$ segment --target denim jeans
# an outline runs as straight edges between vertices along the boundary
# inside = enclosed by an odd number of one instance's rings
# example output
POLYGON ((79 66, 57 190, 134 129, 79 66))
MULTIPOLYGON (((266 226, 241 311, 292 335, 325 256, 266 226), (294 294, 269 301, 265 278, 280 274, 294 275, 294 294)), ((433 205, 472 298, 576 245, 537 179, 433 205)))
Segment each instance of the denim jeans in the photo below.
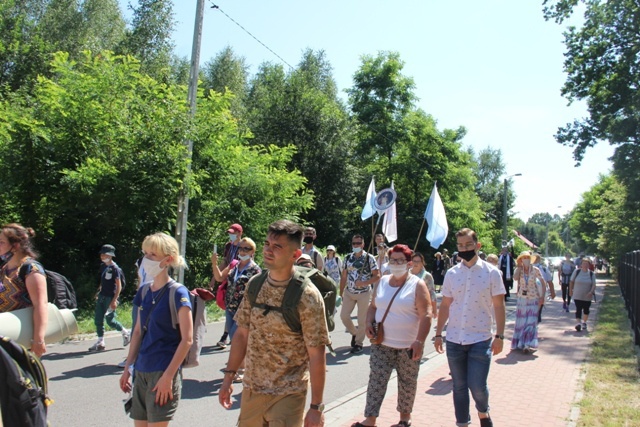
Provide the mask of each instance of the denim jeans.
POLYGON ((228 332, 229 336, 229 341, 231 341, 234 335, 237 328, 237 324, 234 319, 236 312, 232 312, 228 310, 225 310, 225 331, 228 332))
POLYGON ((489 411, 489 393, 487 382, 491 359, 491 339, 468 345, 462 345, 447 341, 446 346, 447 358, 453 381, 453 398, 457 426, 465 426, 470 423, 469 396, 469 390, 475 402, 475 406, 478 412, 485 413, 489 411))

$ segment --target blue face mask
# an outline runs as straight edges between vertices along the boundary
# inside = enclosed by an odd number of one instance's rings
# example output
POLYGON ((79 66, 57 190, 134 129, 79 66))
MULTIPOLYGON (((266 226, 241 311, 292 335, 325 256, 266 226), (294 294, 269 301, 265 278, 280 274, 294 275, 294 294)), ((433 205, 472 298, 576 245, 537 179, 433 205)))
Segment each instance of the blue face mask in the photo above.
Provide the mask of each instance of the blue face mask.
POLYGON ((362 249, 361 247, 352 247, 354 253, 359 253, 363 250, 362 249))

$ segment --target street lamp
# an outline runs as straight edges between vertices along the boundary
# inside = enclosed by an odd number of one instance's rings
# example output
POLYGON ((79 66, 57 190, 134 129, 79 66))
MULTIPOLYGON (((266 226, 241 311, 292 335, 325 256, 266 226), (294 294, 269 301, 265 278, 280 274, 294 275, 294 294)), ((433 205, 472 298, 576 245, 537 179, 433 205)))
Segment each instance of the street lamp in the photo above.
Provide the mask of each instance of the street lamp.
POLYGON ((515 173, 517 174, 510 175, 504 178, 503 204, 503 227, 502 240, 507 242, 507 235, 508 237, 507 228, 507 190, 508 182, 509 178, 523 175, 520 173, 515 173))

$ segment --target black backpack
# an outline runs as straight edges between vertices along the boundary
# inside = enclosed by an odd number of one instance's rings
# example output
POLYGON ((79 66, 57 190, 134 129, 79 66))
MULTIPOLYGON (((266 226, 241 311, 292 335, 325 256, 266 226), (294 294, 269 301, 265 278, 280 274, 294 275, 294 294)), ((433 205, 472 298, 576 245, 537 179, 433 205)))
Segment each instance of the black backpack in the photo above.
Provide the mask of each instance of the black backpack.
POLYGON ((311 268, 296 266, 296 270, 283 296, 282 306, 278 307, 269 306, 265 304, 258 304, 256 300, 262 286, 266 280, 268 275, 268 270, 263 270, 261 274, 250 280, 247 291, 247 295, 252 307, 260 308, 265 310, 265 314, 272 310, 281 312, 288 326, 293 332, 298 333, 302 331, 298 304, 305 288, 307 285, 307 278, 318 289, 324 301, 325 315, 328 331, 333 331, 335 327, 334 317, 337 294, 337 286, 332 278, 315 268, 311 268))
POLYGON ((6 337, 0 337, 0 406, 2 410, 2 422, 4 426, 19 427, 42 427, 47 426, 47 408, 53 401, 47 396, 47 378, 45 370, 40 360, 23 346, 18 344, 6 337))
MULTIPOLYGON (((47 288, 48 301, 52 303, 61 309, 73 309, 77 308, 77 300, 75 291, 70 281, 65 276, 53 271, 45 269, 47 288)), ((24 263, 20 268, 19 275, 20 279, 25 283, 26 275, 27 263, 24 263)))

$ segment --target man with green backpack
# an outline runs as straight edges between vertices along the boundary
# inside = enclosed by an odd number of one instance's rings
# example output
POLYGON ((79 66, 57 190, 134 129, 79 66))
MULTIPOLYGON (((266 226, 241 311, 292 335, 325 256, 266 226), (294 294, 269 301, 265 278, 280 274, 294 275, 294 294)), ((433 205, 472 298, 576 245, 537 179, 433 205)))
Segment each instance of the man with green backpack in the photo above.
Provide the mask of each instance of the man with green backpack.
POLYGON ((220 404, 227 409, 231 408, 232 381, 244 358, 245 362, 244 386, 238 425, 244 427, 259 425, 302 425, 317 426, 324 426, 323 397, 326 369, 325 346, 330 343, 322 294, 303 270, 298 270, 294 265, 300 254, 304 227, 287 220, 280 220, 271 224, 263 248, 264 273, 251 279, 247 293, 255 292, 255 281, 261 281, 255 296, 245 297, 241 303, 235 317, 238 327, 234 336, 228 361, 219 395, 220 404), (292 292, 299 295, 297 305, 297 317, 285 305, 290 305, 292 292), (311 404, 305 416, 305 403, 309 383, 311 387, 311 404), (299 317, 300 329, 295 332, 289 323, 299 317))

